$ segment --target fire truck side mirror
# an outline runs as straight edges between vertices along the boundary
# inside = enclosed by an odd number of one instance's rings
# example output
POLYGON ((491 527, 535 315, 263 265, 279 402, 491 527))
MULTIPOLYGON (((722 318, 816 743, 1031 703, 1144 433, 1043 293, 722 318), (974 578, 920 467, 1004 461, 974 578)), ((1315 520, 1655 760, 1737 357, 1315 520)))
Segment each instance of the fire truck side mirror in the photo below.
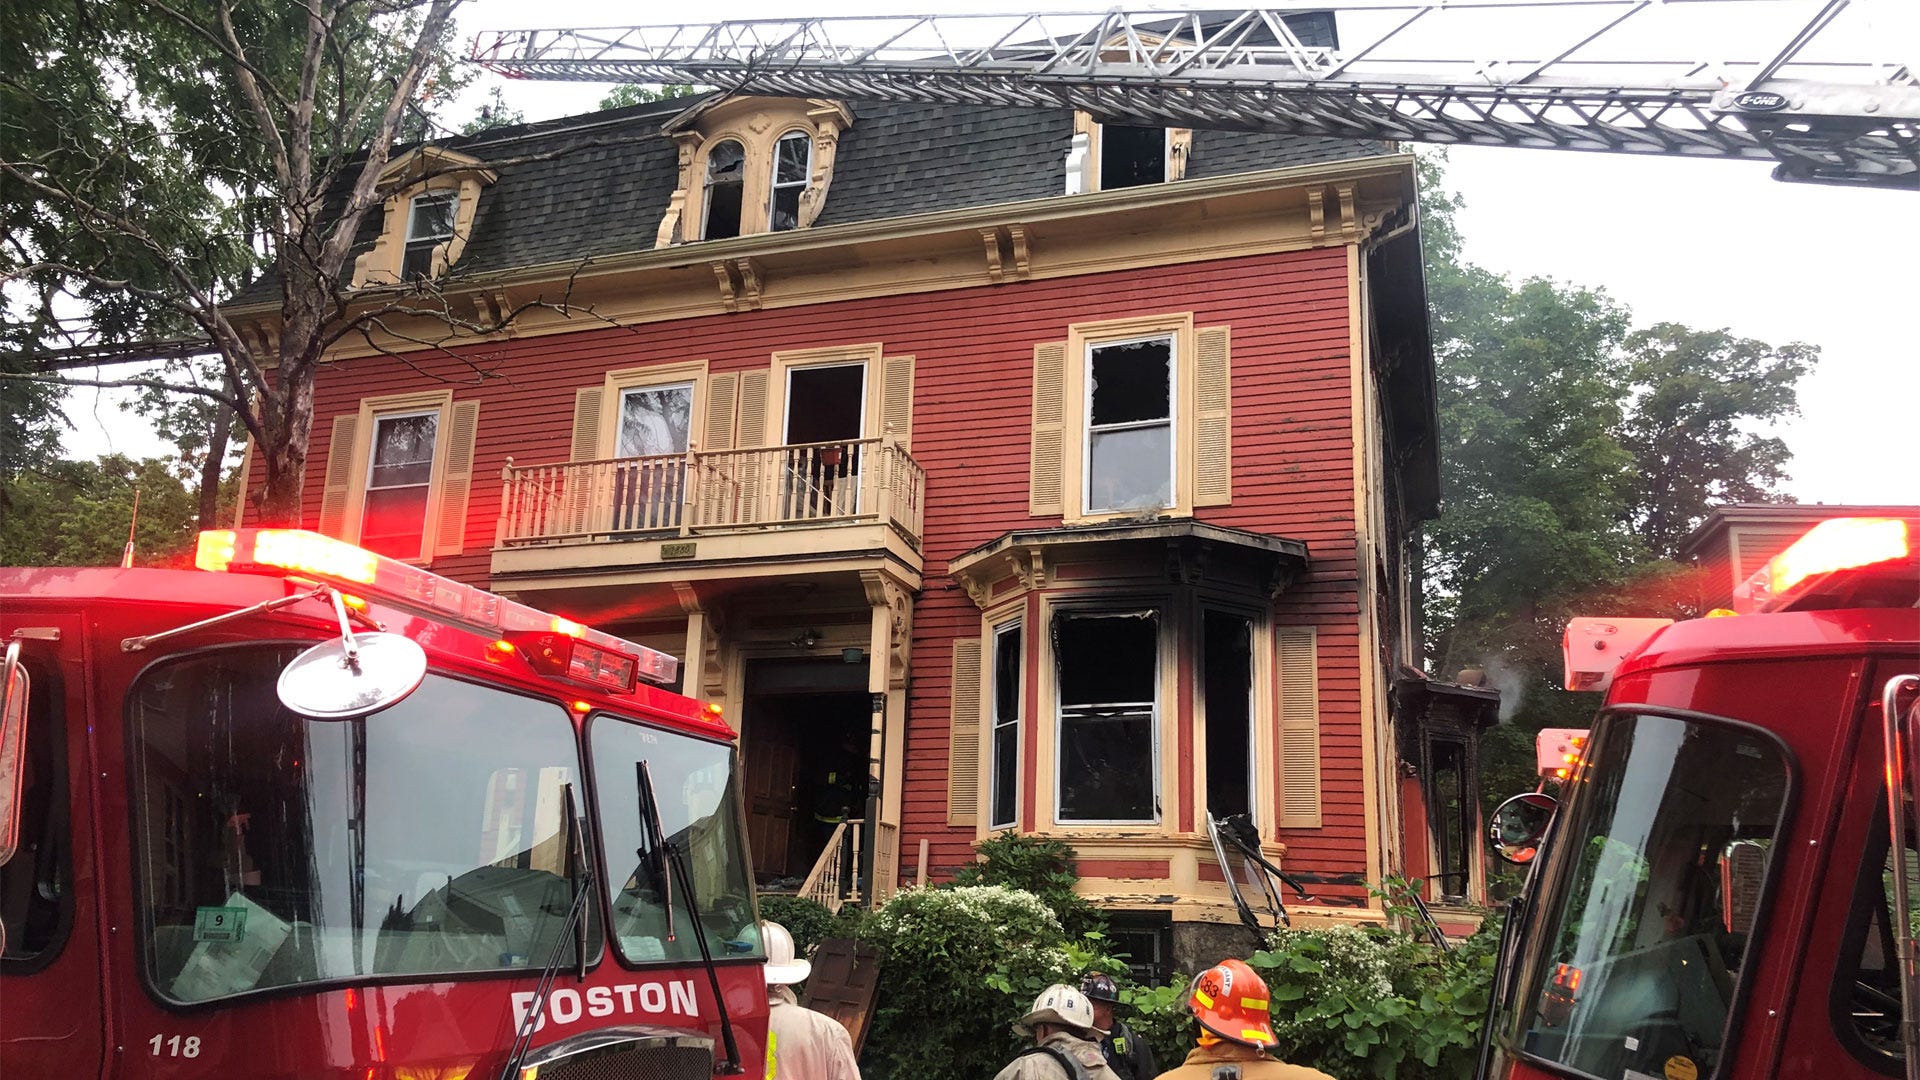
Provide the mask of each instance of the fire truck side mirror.
POLYGON ((1527 792, 1509 798, 1494 811, 1489 824, 1488 840, 1495 854, 1504 861, 1513 865, 1524 865, 1534 861, 1557 807, 1557 800, 1543 793, 1527 792))
POLYGON ((16 640, 6 646, 4 661, 0 661, 0 865, 7 863, 15 853, 19 831, 20 799, 25 774, 26 725, 29 688, 27 671, 19 659, 20 642, 16 640))
POLYGON ((351 647, 344 637, 326 641, 303 652, 289 663, 278 678, 277 691, 281 704, 294 713, 314 719, 347 721, 385 708, 409 696, 423 681, 428 661, 419 643, 399 634, 377 632, 352 635, 351 647))

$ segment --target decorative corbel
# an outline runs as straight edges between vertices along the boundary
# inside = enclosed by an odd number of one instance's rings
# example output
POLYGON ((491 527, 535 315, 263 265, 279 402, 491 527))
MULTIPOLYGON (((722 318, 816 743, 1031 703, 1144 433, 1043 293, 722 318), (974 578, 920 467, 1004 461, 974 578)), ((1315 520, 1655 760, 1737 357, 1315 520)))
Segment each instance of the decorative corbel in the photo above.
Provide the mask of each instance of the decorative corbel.
POLYGON ((656 237, 656 248, 666 247, 686 241, 682 229, 693 184, 694 161, 704 137, 697 131, 690 130, 674 133, 673 138, 677 148, 677 187, 670 195, 666 211, 656 237))
POLYGON ((869 604, 876 612, 884 610, 888 621, 888 654, 886 658, 889 690, 899 690, 905 687, 911 637, 913 597, 904 586, 889 575, 876 571, 861 571, 860 578, 869 604))
POLYGON ((1320 186, 1312 186, 1307 189, 1309 227, 1311 241, 1317 245, 1323 240, 1325 231, 1325 189, 1320 186))
POLYGON ((715 275, 723 307, 728 312, 736 312, 738 308, 738 298, 732 274, 727 260, 720 260, 710 264, 715 275))
POLYGON ((733 265, 738 276, 747 307, 751 310, 759 310, 762 306, 762 294, 765 278, 764 269, 757 259, 752 257, 733 259, 733 265))
POLYGON ((1292 560, 1280 559, 1275 562, 1266 580, 1266 588, 1269 599, 1276 600, 1291 587, 1298 576, 1299 568, 1292 560))
POLYGON ((1048 569, 1046 565, 1044 548, 1031 547, 1014 550, 1010 553, 1016 572, 1025 588, 1029 590, 1037 590, 1046 588, 1048 583, 1048 569))
POLYGON ((1021 280, 1027 279, 1031 273, 1029 244, 1027 232, 1023 224, 1013 223, 1005 227, 1011 243, 1011 251, 1015 274, 1021 280))
POLYGON ((970 575, 960 579, 960 583, 965 590, 968 596, 977 607, 983 610, 987 607, 991 599, 992 591, 991 583, 970 575))
POLYGON ((1357 242, 1360 236, 1356 199, 1356 185, 1350 181, 1334 185, 1339 201, 1342 237, 1347 243, 1357 242))
POLYGON ((1001 282, 1004 277, 999 229, 995 227, 979 229, 979 234, 983 242, 987 272, 990 281, 997 284, 1001 282))
POLYGON ((1167 573, 1170 580, 1178 584, 1197 585, 1205 582, 1208 558, 1207 547, 1188 543, 1183 540, 1171 540, 1167 546, 1167 573))

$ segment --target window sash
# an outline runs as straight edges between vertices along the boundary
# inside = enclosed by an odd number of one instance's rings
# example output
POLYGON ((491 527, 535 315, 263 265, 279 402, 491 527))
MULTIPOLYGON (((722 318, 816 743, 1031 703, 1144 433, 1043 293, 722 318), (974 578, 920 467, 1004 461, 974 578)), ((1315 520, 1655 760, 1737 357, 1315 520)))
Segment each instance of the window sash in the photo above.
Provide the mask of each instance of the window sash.
POLYGON ((451 238, 454 234, 454 213, 457 194, 452 192, 416 195, 411 201, 407 237, 409 246, 421 242, 437 243, 451 238), (427 232, 422 230, 422 207, 436 208, 443 206, 448 209, 443 226, 435 231, 427 232))
POLYGON ((425 551, 427 518, 431 507, 440 429, 440 410, 431 409, 381 414, 374 416, 368 452, 368 465, 361 498, 360 544, 372 550, 402 558, 420 558, 425 551), (416 459, 403 462, 382 463, 382 432, 389 423, 419 418, 430 419, 424 460, 416 459), (409 479, 399 482, 382 482, 381 470, 399 467, 417 468, 424 465, 425 479, 409 479), (419 551, 396 550, 395 541, 407 539, 417 532, 420 543, 419 551), (389 510, 394 507, 405 507, 405 518, 398 520, 389 510), (378 519, 369 511, 378 503, 383 511, 378 519), (417 520, 411 506, 418 500, 417 520), (416 491, 418 496, 398 493, 416 491))
POLYGON ((1175 418, 1179 415, 1177 334, 1154 333, 1134 337, 1086 343, 1083 369, 1081 503, 1085 513, 1102 513, 1142 509, 1146 506, 1096 504, 1094 486, 1095 436, 1117 432, 1163 429, 1167 430, 1166 478, 1167 496, 1157 508, 1178 506, 1177 476, 1179 435, 1175 418), (1167 417, 1095 424, 1093 417, 1095 355, 1102 350, 1151 343, 1166 343, 1167 417))

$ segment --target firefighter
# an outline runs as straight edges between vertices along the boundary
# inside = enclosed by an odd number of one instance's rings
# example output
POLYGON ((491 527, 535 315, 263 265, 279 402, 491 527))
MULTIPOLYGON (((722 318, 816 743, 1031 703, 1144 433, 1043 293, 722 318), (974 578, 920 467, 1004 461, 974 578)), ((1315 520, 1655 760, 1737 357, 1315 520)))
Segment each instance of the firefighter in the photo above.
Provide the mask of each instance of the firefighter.
POLYGON ((1277 1042, 1272 1030, 1267 986, 1244 962, 1230 958, 1200 974, 1193 983, 1188 1005, 1199 1026, 1196 1048, 1190 1051, 1182 1065, 1160 1075, 1156 1080, 1335 1080, 1319 1070, 1282 1063, 1265 1052, 1277 1042))
POLYGON ((1102 973, 1094 972, 1082 979, 1081 989, 1090 1002, 1094 1016, 1094 1026, 1108 1032, 1101 1045, 1107 1063, 1122 1080, 1153 1080, 1159 1072, 1155 1058, 1149 1045, 1135 1034, 1125 1022, 1115 1015, 1121 1001, 1113 979, 1102 973))
POLYGON ((789 932, 779 923, 761 921, 760 927, 767 954, 765 978, 768 988, 769 1012, 765 1080, 861 1080, 849 1032, 842 1024, 832 1018, 798 1004, 791 985, 805 980, 810 973, 810 961, 795 956, 795 945, 789 932))
POLYGON ((1092 1007, 1084 994, 1069 985, 1055 984, 1042 991, 1031 1011, 1013 1025, 1017 1033, 1034 1038, 1035 1046, 1022 1052, 995 1076, 995 1080, 1120 1080, 1107 1064, 1098 1042, 1106 1033, 1095 1027, 1092 1007))

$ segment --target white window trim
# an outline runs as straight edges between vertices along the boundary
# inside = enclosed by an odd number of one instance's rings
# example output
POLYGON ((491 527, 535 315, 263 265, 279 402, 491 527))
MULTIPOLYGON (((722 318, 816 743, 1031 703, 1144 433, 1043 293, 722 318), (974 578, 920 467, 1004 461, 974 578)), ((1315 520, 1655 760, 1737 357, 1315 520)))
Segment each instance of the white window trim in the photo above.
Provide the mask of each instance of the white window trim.
MULTIPOLYGON (((1100 138, 1094 143, 1098 150, 1093 156, 1094 190, 1099 191, 1109 190, 1105 184, 1104 173, 1105 130, 1108 126, 1143 127, 1156 125, 1110 125, 1103 123, 1095 123, 1100 138)), ((1174 140, 1172 127, 1162 126, 1162 180, 1158 182, 1163 184, 1172 182, 1174 140)), ((1137 187, 1148 187, 1153 185, 1133 185, 1137 187)))
POLYGON ((776 230, 773 223, 775 205, 781 191, 788 188, 797 189, 803 196, 811 182, 814 160, 814 137, 804 129, 795 127, 781 134, 771 142, 771 160, 769 164, 769 185, 766 212, 768 232, 781 231, 796 231, 801 227, 799 223, 800 208, 796 202, 795 223, 792 229, 776 230), (779 146, 788 139, 798 136, 807 149, 801 178, 797 181, 780 182, 779 177, 780 156, 779 146))
POLYGON ((1153 700, 1149 727, 1151 746, 1150 763, 1153 809, 1150 817, 1131 819, 1064 819, 1061 812, 1063 753, 1064 716, 1057 656, 1052 651, 1052 634, 1048 632, 1046 661, 1053 665, 1052 691, 1053 737, 1051 770, 1053 794, 1052 820, 1055 825, 1065 828, 1117 826, 1132 827, 1159 827, 1164 821, 1164 793, 1162 787, 1162 749, 1161 726, 1164 715, 1163 705, 1165 690, 1163 677, 1169 633, 1169 606, 1163 602, 1145 607, 1057 607, 1049 614, 1050 619, 1079 617, 1090 618, 1123 616, 1149 610, 1153 612, 1156 626, 1153 700))
POLYGON ((987 701, 988 771, 986 823, 988 831, 1017 830, 1020 818, 1020 804, 1023 791, 1024 757, 1023 734, 1027 684, 1027 650, 1030 644, 1023 619, 1017 617, 994 627, 989 638, 991 645, 988 683, 990 695, 987 701), (1014 717, 1010 725, 1014 728, 1013 814, 1010 820, 994 820, 993 811, 998 802, 996 785, 1000 774, 998 758, 998 730, 1001 726, 997 712, 999 690, 998 679, 998 659, 1001 636, 1008 633, 1021 634, 1014 717))
POLYGON ((435 189, 415 193, 409 200, 407 225, 402 243, 401 268, 403 277, 409 255, 415 246, 421 244, 428 245, 427 250, 430 277, 433 259, 433 249, 452 240, 458 231, 458 216, 461 208, 459 191, 455 189, 435 189), (417 233, 420 206, 423 202, 444 203, 451 205, 453 220, 446 232, 423 235, 417 233))
POLYGON ((782 404, 781 445, 794 445, 789 433, 792 419, 791 396, 793 374, 797 372, 822 370, 831 368, 858 367, 862 369, 862 382, 860 407, 861 429, 855 440, 867 438, 872 374, 871 366, 866 358, 807 364, 795 364, 786 367, 782 404))
MULTIPOLYGON (((1179 415, 1180 335, 1174 331, 1133 337, 1087 342, 1084 350, 1081 439, 1082 461, 1080 503, 1082 515, 1123 515, 1151 509, 1166 510, 1180 506, 1180 442, 1179 415), (1168 500, 1157 507, 1094 507, 1091 486, 1093 467, 1092 444, 1095 431, 1091 416, 1094 392, 1093 359, 1096 350, 1165 340, 1168 347, 1167 369, 1168 383, 1168 500)), ((1136 430, 1159 426, 1157 422, 1142 422, 1108 426, 1105 431, 1136 430)))
POLYGON ((618 459, 638 458, 647 455, 628 455, 620 453, 619 440, 627 398, 632 394, 653 393, 685 387, 689 393, 688 447, 672 453, 683 454, 696 444, 696 424, 700 416, 699 406, 700 380, 696 377, 690 376, 686 378, 658 383, 638 383, 622 384, 615 387, 617 393, 611 457, 618 459))
POLYGON ((436 481, 440 479, 443 429, 446 418, 444 408, 409 408, 373 412, 371 429, 368 434, 367 455, 358 500, 356 537, 363 535, 366 518, 366 503, 374 491, 399 490, 403 487, 424 487, 427 497, 421 523, 421 550, 413 556, 400 556, 407 561, 424 562, 431 546, 429 539, 436 527, 435 517, 436 481), (428 480, 422 485, 400 485, 376 488, 371 484, 377 461, 380 427, 383 422, 431 415, 435 418, 434 439, 430 454, 428 480))

